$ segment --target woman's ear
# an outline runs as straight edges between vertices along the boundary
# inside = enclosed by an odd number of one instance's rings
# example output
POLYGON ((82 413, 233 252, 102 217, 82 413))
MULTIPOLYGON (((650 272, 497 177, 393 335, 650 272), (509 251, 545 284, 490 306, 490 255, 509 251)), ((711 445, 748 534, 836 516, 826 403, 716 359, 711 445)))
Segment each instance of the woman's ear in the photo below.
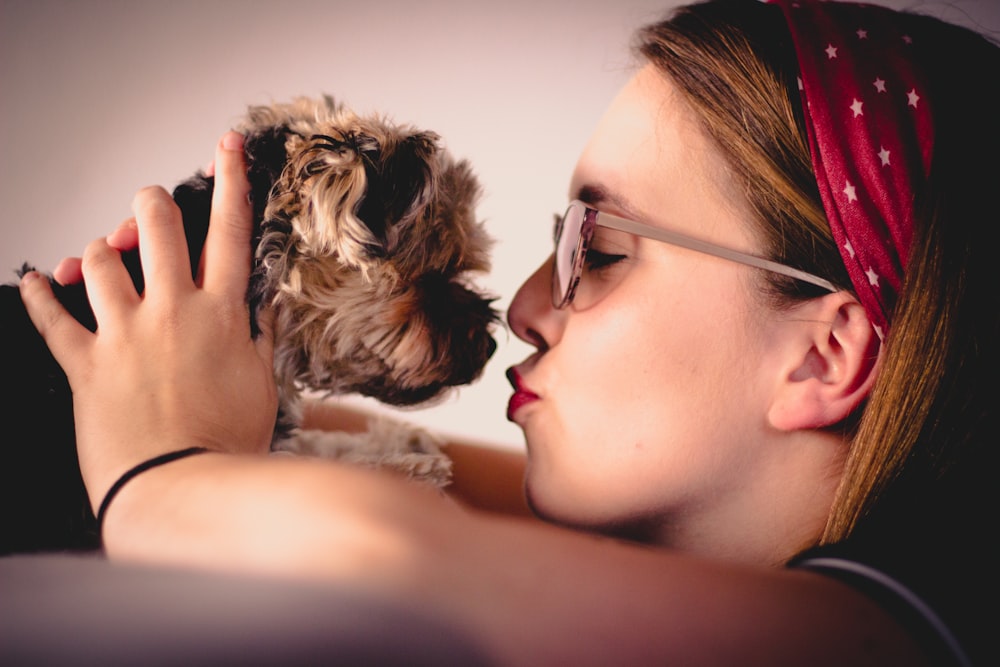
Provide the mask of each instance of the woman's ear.
POLYGON ((786 431, 827 427, 845 420, 867 396, 875 380, 881 347, 880 342, 862 306, 848 292, 838 292, 808 301, 795 309, 794 321, 803 325, 793 329, 787 356, 777 383, 768 415, 769 422, 774 428, 786 431))

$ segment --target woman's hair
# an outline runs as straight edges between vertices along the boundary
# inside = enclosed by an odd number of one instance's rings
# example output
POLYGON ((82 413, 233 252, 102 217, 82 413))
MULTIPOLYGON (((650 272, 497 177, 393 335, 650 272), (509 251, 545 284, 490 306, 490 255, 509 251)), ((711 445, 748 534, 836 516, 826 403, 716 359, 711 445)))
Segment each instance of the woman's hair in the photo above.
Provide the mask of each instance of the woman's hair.
MULTIPOLYGON (((967 516, 993 505, 992 483, 984 478, 998 443, 997 414, 986 383, 999 377, 1000 305, 997 275, 992 268, 991 228, 999 226, 996 198, 1000 193, 1000 136, 993 98, 1000 78, 1000 49, 980 35, 929 17, 913 17, 935 33, 934 53, 917 53, 917 65, 927 71, 935 120, 935 147, 928 183, 917 193, 914 238, 901 295, 892 316, 878 377, 866 403, 842 427, 850 441, 850 453, 822 542, 847 538, 864 519, 883 524, 900 519, 892 508, 907 507, 906 516, 955 515, 947 507, 967 516)), ((814 176, 802 118, 794 48, 780 8, 753 0, 719 0, 680 8, 666 20, 638 32, 636 50, 675 84, 700 119, 703 130, 716 144, 755 216, 765 252, 773 259, 824 277, 847 291, 852 287, 828 225, 814 176)), ((817 295, 810 286, 768 274, 766 294, 776 307, 817 295)))

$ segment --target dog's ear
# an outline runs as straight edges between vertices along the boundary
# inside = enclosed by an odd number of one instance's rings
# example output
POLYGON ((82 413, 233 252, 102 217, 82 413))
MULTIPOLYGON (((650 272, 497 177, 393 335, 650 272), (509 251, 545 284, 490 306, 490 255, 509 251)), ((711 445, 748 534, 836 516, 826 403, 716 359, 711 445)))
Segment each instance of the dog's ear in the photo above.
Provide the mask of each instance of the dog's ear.
POLYGON ((294 242, 302 254, 316 256, 336 253, 344 263, 366 273, 370 261, 392 255, 407 224, 422 214, 433 194, 439 136, 430 132, 390 133, 379 138, 361 131, 331 133, 290 137, 288 141, 288 163, 270 199, 266 219, 287 222, 296 238, 294 242))
POLYGON ((391 253, 398 242, 398 229, 423 210, 433 191, 433 170, 431 165, 438 148, 438 135, 431 132, 417 132, 397 137, 386 137, 380 146, 372 150, 362 150, 361 155, 364 165, 367 184, 364 197, 357 211, 357 216, 380 242, 383 256, 391 253))
POLYGON ((301 255, 314 257, 335 254, 346 264, 362 270, 371 256, 380 254, 383 243, 356 215, 364 197, 367 180, 363 152, 377 150, 378 143, 371 137, 349 133, 331 133, 308 136, 290 135, 287 143, 288 161, 280 178, 271 194, 265 218, 274 229, 286 228, 291 232, 290 241, 301 255))

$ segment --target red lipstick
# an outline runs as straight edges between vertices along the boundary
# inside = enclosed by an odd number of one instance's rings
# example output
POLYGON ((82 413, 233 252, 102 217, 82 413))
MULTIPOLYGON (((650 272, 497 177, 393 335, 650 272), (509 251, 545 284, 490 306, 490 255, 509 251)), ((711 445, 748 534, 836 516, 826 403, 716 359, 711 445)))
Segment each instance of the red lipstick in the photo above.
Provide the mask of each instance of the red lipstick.
POLYGON ((538 395, 524 388, 521 378, 517 370, 513 367, 508 369, 506 374, 508 379, 515 391, 509 400, 507 412, 507 420, 513 421, 516 412, 525 405, 539 399, 538 395))

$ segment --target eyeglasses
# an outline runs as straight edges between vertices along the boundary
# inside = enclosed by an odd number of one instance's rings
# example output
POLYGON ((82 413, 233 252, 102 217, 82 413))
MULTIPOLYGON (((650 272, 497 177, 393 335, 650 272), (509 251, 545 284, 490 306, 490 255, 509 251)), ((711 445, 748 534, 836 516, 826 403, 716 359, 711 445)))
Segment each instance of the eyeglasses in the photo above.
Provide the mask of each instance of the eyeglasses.
POLYGON ((588 252, 595 230, 599 226, 674 245, 786 276, 815 285, 831 292, 837 291, 833 284, 822 278, 771 260, 741 252, 674 232, 624 219, 589 207, 581 201, 576 200, 571 202, 564 216, 557 219, 554 232, 555 248, 554 266, 552 278, 552 300, 555 308, 562 309, 572 303, 582 276, 588 252))

